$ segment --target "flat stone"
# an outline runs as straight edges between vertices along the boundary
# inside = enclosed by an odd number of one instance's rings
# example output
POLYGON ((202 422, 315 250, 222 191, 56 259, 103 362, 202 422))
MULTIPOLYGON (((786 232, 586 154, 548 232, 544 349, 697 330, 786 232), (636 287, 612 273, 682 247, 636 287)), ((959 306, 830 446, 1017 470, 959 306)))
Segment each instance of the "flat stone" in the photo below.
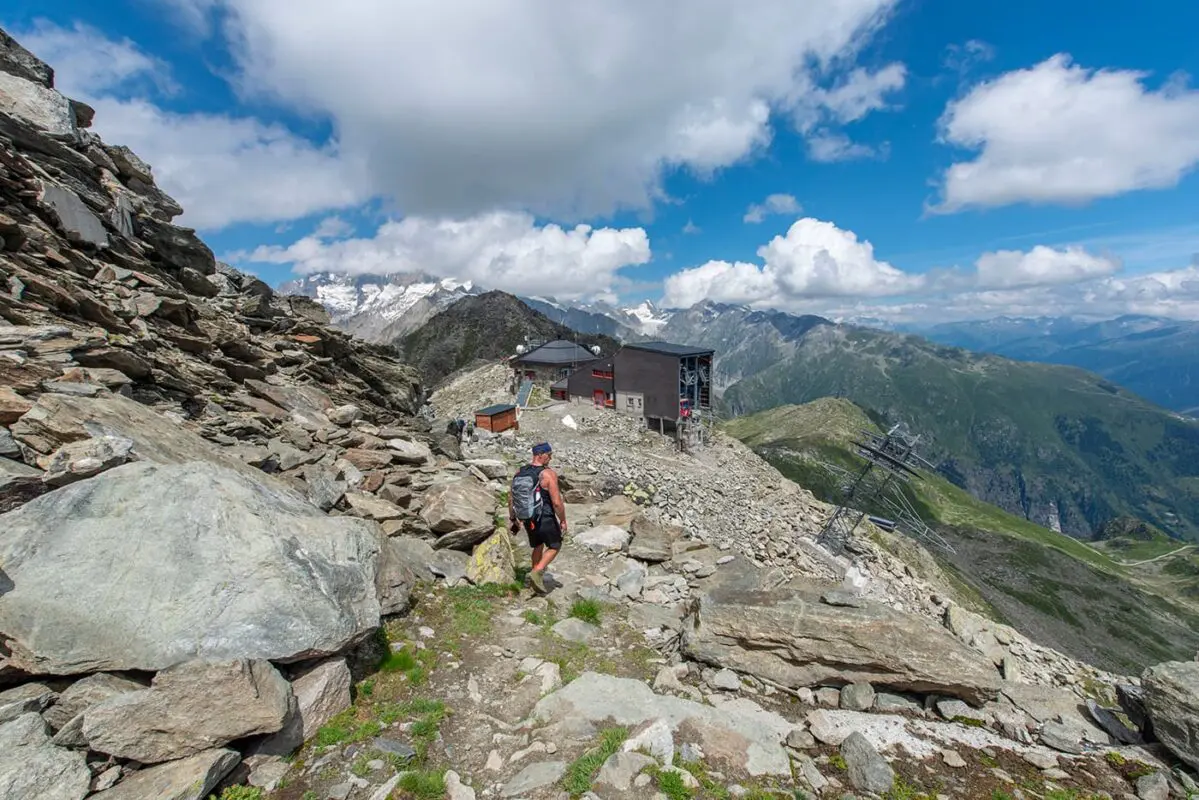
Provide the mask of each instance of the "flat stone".
POLYGON ((1153 731, 1157 738, 1181 759, 1195 769, 1199 769, 1199 662, 1166 662, 1147 669, 1142 677, 1145 705, 1153 725, 1153 731))
POLYGON ((1058 751, 1070 754, 1081 754, 1083 750, 1080 739, 1075 730, 1061 723, 1054 721, 1044 723, 1040 735, 1040 739, 1042 743, 1058 751))
POLYGON ((400 464, 423 465, 433 460, 433 454, 428 445, 418 442, 402 439, 391 439, 387 444, 395 462, 400 464))
POLYGON ((713 689, 732 691, 741 690, 741 680, 733 670, 724 669, 714 672, 709 682, 713 689))
POLYGON ((894 783, 894 772, 888 763, 861 733, 855 731, 843 741, 840 747, 840 753, 846 764, 850 783, 858 790, 881 794, 890 790, 894 783))
POLYGON ((660 719, 665 720, 674 732, 686 729, 688 739, 701 742, 706 756, 713 763, 726 762, 754 776, 768 775, 791 776, 790 760, 781 743, 794 725, 744 698, 726 701, 718 707, 676 697, 656 695, 644 682, 591 672, 585 673, 538 702, 531 715, 535 719, 552 723, 585 721, 597 725, 614 724, 632 727, 660 719))
POLYGON ((102 222, 73 191, 53 183, 41 181, 41 202, 50 209, 60 228, 70 240, 98 246, 107 246, 109 239, 102 222))
POLYGON ((474 789, 462 783, 459 774, 452 770, 447 770, 444 776, 447 796, 447 800, 475 800, 476 796, 474 789))
POLYGON ((531 764, 527 766, 503 787, 500 791, 500 795, 505 798, 516 797, 554 784, 564 775, 567 765, 565 761, 551 761, 531 764))
POLYGON ((1138 778, 1136 782, 1137 797, 1141 800, 1169 800, 1170 794, 1170 786, 1166 773, 1160 771, 1138 778))
POLYGON ((292 691, 285 679, 266 661, 239 660, 228 662, 187 662, 159 672, 148 689, 118 695, 89 708, 84 715, 83 732, 92 750, 149 764, 187 757, 251 735, 274 733, 283 727, 291 705, 292 691))
POLYGON ((614 525, 601 525, 583 531, 573 536, 573 543, 589 551, 597 553, 618 552, 622 550, 629 544, 630 538, 629 532, 614 525))
POLYGON ((467 579, 475 585, 492 584, 508 585, 515 582, 515 558, 512 539, 508 532, 500 530, 475 547, 466 570, 467 579))
POLYGON ((803 582, 791 590, 751 591, 726 586, 701 595, 684 627, 683 652, 690 658, 705 663, 722 666, 793 689, 824 684, 866 683, 906 691, 942 694, 980 704, 997 696, 1001 681, 994 666, 947 631, 919 616, 901 612, 871 601, 861 608, 830 606, 819 601, 826 588, 803 582))
POLYGON ((0 724, 11 721, 20 716, 31 713, 41 713, 58 695, 48 687, 39 683, 30 683, 0 692, 0 724))
POLYGON ((0 797, 17 799, 44 800, 81 800, 88 794, 91 777, 83 752, 62 749, 53 745, 48 734, 48 726, 37 713, 28 713, 0 725, 0 797))
POLYGON ((646 752, 665 766, 673 765, 675 750, 675 744, 670 724, 664 719, 656 719, 639 726, 630 733, 629 737, 622 746, 622 750, 627 753, 638 752, 646 752))
POLYGON ((628 791, 632 788, 634 779, 645 769, 656 764, 655 759, 640 753, 630 752, 620 752, 612 755, 604 763, 595 779, 594 784, 602 791, 602 787, 610 787, 617 791, 623 792, 628 791))
POLYGON ((573 617, 569 617, 554 624, 551 628, 554 634, 569 641, 584 644, 589 642, 600 633, 600 629, 593 625, 573 617))
POLYGON ((212 749, 178 760, 134 772, 114 787, 91 796, 100 800, 144 800, 149 797, 158 800, 205 800, 220 782, 238 763, 240 759, 236 751, 228 749, 212 749))
POLYGON ((26 122, 35 127, 50 134, 74 138, 77 133, 75 114, 68 99, 55 90, 0 70, 0 110, 26 122))
POLYGON ((404 516, 404 511, 393 504, 372 495, 356 492, 352 492, 345 495, 346 502, 355 515, 378 521, 397 519, 404 516))

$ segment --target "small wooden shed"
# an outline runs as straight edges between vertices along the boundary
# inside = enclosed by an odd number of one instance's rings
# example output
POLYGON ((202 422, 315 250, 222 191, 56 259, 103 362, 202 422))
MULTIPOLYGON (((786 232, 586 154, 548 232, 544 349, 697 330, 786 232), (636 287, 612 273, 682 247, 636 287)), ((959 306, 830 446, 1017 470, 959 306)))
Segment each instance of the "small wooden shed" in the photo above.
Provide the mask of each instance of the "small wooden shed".
POLYGON ((517 417, 517 406, 510 404, 497 404, 475 411, 475 428, 487 430, 493 433, 499 433, 509 429, 519 429, 517 417))

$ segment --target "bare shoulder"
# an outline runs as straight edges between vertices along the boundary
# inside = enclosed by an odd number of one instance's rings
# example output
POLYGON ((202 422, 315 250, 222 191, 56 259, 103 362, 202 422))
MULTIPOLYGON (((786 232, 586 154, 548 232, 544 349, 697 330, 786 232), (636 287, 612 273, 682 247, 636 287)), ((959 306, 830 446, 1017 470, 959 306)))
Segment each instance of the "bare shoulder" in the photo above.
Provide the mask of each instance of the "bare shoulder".
POLYGON ((551 468, 546 467, 541 474, 541 481, 547 488, 556 485, 558 482, 558 477, 555 471, 551 468))

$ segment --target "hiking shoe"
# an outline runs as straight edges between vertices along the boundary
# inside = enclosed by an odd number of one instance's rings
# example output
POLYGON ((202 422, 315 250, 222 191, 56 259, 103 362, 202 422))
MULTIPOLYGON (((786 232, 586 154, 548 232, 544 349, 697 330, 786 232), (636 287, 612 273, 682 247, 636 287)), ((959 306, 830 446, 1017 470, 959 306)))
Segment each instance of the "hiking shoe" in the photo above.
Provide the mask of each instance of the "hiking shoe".
POLYGON ((533 571, 529 573, 529 581, 535 591, 541 594, 545 594, 546 590, 542 574, 540 571, 533 571))

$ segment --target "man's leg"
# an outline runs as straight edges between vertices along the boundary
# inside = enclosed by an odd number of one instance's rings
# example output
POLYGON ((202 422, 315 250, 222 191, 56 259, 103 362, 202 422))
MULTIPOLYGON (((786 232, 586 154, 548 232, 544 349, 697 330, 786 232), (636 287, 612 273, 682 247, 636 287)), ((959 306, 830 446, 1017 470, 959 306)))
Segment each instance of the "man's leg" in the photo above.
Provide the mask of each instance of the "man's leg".
POLYGON ((531 565, 532 569, 536 570, 539 562, 540 562, 544 548, 542 544, 538 544, 532 549, 531 565))
MULTIPOLYGON (((535 558, 534 571, 543 572, 554 559, 559 552, 559 548, 545 547, 543 555, 539 558, 535 558)), ((542 548, 539 545, 539 550, 542 548)))

